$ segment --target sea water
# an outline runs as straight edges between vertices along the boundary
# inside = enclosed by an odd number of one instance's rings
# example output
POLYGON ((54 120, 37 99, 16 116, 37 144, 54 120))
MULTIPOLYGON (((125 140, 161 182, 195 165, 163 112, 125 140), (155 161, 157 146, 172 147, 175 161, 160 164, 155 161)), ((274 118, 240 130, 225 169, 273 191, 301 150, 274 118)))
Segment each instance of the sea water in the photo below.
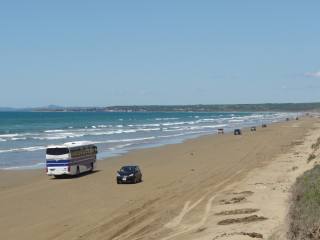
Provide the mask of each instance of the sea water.
POLYGON ((17 169, 40 168, 45 166, 45 150, 48 145, 77 141, 89 141, 96 144, 99 152, 98 157, 100 159, 119 155, 127 152, 131 150, 181 142, 185 140, 207 134, 216 133, 218 128, 223 128, 227 131, 231 131, 235 128, 240 128, 281 121, 288 117, 293 117, 297 115, 296 113, 205 113, 187 112, 183 113, 169 112, 165 113, 161 112, 51 112, 0 112, 0 169, 17 169))

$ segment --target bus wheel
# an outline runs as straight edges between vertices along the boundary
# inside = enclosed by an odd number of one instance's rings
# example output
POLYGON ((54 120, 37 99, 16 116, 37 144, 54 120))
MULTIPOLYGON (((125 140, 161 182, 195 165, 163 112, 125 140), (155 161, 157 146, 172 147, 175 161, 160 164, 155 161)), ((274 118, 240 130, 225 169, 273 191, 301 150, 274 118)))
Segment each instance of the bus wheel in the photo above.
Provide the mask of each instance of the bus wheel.
POLYGON ((94 169, 94 163, 92 161, 91 166, 90 172, 91 170, 91 173, 94 169))
POLYGON ((78 176, 80 174, 80 170, 79 166, 77 166, 76 175, 78 176))

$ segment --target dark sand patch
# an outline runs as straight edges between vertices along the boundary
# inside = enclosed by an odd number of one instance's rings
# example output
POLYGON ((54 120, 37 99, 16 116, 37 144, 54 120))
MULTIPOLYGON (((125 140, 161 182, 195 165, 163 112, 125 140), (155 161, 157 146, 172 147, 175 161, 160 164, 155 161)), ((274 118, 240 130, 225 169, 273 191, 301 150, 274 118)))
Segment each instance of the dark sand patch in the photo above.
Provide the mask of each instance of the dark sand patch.
POLYGON ((243 208, 245 209, 238 209, 226 211, 224 211, 214 214, 217 215, 230 215, 245 214, 253 213, 259 211, 259 209, 243 208))
POLYGON ((202 227, 198 229, 197 228, 196 233, 197 233, 205 231, 207 228, 206 227, 202 227))
POLYGON ((252 238, 261 238, 262 240, 263 236, 263 235, 259 233, 253 232, 250 233, 246 232, 237 232, 233 233, 225 233, 220 235, 213 238, 212 240, 214 240, 224 237, 232 236, 237 235, 241 235, 248 236, 252 238))
POLYGON ((224 204, 233 204, 241 202, 247 199, 243 196, 239 196, 241 197, 236 197, 232 198, 229 200, 221 200, 221 203, 224 204))
POLYGON ((240 218, 236 218, 226 219, 218 222, 218 225, 228 225, 238 223, 246 223, 262 221, 267 220, 267 218, 262 216, 252 215, 251 216, 240 218))

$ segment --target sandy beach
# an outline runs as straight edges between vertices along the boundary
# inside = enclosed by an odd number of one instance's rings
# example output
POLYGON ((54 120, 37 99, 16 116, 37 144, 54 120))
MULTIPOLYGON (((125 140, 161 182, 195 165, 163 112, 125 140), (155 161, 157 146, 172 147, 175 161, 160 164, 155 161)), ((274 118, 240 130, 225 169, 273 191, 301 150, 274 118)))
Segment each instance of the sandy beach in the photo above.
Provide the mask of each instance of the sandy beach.
POLYGON ((0 239, 22 239, 26 240, 63 239, 180 239, 252 239, 253 233, 264 239, 285 239, 286 228, 285 224, 290 188, 296 177, 314 165, 306 162, 310 150, 310 146, 320 135, 320 120, 313 118, 304 118, 298 121, 293 120, 288 122, 276 123, 265 128, 258 127, 256 133, 245 129, 240 137, 231 134, 219 135, 209 135, 177 144, 160 147, 134 151, 120 157, 111 158, 105 161, 99 161, 97 171, 77 178, 57 179, 47 177, 44 170, 0 171, 0 239), (115 172, 122 166, 130 163, 139 164, 143 173, 143 182, 135 185, 130 184, 116 185, 115 172))

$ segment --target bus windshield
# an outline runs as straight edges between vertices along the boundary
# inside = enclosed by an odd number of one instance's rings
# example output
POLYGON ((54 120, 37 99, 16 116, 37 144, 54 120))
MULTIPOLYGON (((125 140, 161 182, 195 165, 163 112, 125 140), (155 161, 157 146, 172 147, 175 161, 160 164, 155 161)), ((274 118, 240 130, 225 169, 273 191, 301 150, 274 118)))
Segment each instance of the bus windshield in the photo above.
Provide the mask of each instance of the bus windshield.
POLYGON ((62 155, 67 154, 69 153, 69 149, 67 148, 49 148, 46 150, 46 154, 49 155, 62 155))

